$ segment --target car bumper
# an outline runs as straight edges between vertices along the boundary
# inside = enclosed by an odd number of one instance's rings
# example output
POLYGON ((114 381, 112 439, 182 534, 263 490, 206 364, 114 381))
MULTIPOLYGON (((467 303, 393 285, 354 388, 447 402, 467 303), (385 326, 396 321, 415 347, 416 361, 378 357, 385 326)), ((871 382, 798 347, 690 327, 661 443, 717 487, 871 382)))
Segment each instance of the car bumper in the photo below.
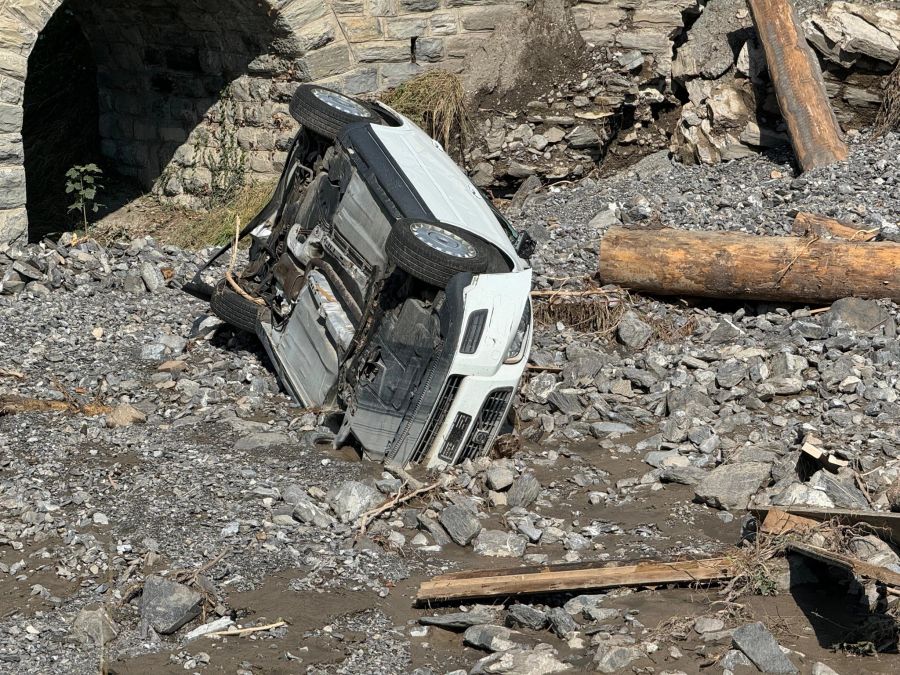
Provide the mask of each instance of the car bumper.
POLYGON ((464 353, 458 348, 450 365, 443 389, 418 440, 417 447, 411 459, 423 463, 429 468, 437 468, 477 457, 490 449, 507 415, 526 365, 532 342, 532 330, 530 315, 524 347, 517 362, 506 363, 509 345, 526 309, 530 312, 528 301, 531 283, 531 271, 480 276, 466 289, 464 329, 460 337, 460 345, 465 344, 467 331, 473 316, 488 311, 477 347, 471 354, 464 353))

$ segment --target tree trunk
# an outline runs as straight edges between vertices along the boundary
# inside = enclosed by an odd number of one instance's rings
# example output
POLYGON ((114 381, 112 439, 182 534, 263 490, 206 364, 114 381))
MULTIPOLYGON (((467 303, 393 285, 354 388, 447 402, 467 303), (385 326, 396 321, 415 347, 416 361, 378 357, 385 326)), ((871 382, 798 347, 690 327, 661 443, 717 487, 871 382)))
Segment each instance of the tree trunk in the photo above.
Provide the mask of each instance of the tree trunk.
POLYGON ((855 242, 815 238, 767 237, 736 233, 679 231, 670 229, 656 230, 632 230, 616 227, 608 230, 601 243, 599 272, 603 283, 615 283, 626 288, 655 294, 810 303, 825 303, 847 296, 900 299, 900 244, 881 242, 855 242))
POLYGON ((803 34, 796 11, 789 0, 750 0, 754 21, 761 41, 781 112, 786 121, 793 148, 803 171, 828 165, 847 158, 848 151, 827 96, 820 67, 803 34))

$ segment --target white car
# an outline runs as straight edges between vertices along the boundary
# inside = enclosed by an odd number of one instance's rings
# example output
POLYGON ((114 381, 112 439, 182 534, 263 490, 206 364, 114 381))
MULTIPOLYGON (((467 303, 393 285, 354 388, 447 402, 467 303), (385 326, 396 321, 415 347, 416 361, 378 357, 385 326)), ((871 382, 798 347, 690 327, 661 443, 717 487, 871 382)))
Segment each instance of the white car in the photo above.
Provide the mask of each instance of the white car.
POLYGON ((200 274, 184 290, 209 297, 213 312, 236 327, 255 333, 265 346, 286 389, 303 405, 313 409, 344 411, 336 443, 355 443, 366 456, 401 466, 413 461, 437 468, 487 453, 504 423, 527 362, 532 341, 531 272, 525 259, 531 239, 515 231, 435 141, 402 115, 381 104, 369 104, 316 85, 302 85, 291 102, 291 112, 301 124, 273 199, 243 231, 254 236, 249 265, 235 278, 222 280, 214 289, 199 282, 200 274))

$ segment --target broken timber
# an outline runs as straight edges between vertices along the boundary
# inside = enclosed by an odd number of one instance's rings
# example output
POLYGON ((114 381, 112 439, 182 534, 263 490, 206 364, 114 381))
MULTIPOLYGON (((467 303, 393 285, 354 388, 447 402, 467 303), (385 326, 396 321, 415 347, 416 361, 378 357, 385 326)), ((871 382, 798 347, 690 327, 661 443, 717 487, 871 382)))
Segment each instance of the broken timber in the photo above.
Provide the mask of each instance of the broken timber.
POLYGON ((829 102, 819 64, 804 36, 797 13, 790 0, 749 0, 759 39, 763 46, 780 109, 787 124, 792 145, 798 161, 804 171, 828 165, 847 158, 848 150, 829 102))
POLYGON ((445 574, 424 582, 420 585, 416 598, 417 603, 463 599, 496 597, 565 591, 592 590, 628 586, 651 586, 667 584, 691 584, 727 580, 734 575, 732 561, 728 558, 667 562, 641 562, 634 564, 615 566, 601 563, 509 568, 492 570, 488 569, 445 574))
POLYGON ((671 229, 651 230, 633 230, 614 226, 608 230, 601 242, 599 273, 603 283, 614 283, 629 289, 657 294, 807 303, 822 303, 849 296, 900 300, 900 244, 885 242, 853 242, 812 238, 754 236, 741 233, 684 231, 671 229))
POLYGON ((793 232, 802 236, 811 236, 842 239, 850 241, 873 241, 878 233, 879 229, 864 230, 831 218, 805 212, 798 212, 793 223, 793 232))
POLYGON ((807 544, 799 543, 789 543, 786 547, 786 551, 794 553, 847 570, 858 576, 875 580, 881 583, 894 588, 900 588, 900 574, 884 567, 865 562, 845 555, 807 544))
POLYGON ((849 526, 865 523, 884 539, 900 544, 900 513, 853 510, 834 508, 818 508, 798 506, 783 507, 755 508, 750 510, 758 520, 763 523, 763 529, 769 534, 781 534, 795 528, 787 525, 798 525, 807 526, 833 520, 840 524, 849 526))

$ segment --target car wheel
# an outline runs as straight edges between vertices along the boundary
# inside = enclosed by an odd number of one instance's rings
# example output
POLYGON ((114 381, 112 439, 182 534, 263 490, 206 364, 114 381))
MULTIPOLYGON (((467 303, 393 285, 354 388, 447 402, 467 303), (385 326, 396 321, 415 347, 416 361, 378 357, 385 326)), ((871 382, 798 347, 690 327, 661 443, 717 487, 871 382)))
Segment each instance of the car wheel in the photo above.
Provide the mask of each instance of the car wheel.
POLYGON ((334 140, 345 126, 358 122, 367 122, 380 123, 380 117, 362 102, 335 91, 315 85, 299 85, 289 105, 291 116, 305 128, 330 140, 334 140))
POLYGON ((224 279, 217 284, 210 300, 210 307, 215 315, 232 326, 241 330, 256 334, 257 316, 260 306, 245 298, 236 292, 228 285, 224 279))
POLYGON ((485 273, 496 256, 492 245, 467 231, 447 224, 409 219, 401 219, 395 223, 386 241, 386 252, 389 259, 400 268, 416 278, 442 288, 446 287, 452 277, 461 272, 476 274, 485 273))

